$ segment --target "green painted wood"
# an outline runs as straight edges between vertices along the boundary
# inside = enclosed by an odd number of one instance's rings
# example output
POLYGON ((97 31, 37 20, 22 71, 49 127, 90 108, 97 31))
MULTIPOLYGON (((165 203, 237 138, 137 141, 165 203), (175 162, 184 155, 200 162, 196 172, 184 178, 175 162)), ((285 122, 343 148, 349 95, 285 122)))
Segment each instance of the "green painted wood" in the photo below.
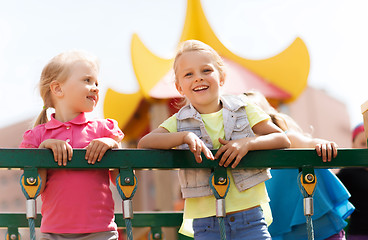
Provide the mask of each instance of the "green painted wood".
MULTIPOLYGON (((0 149, 0 168, 22 168, 26 167, 47 168, 122 168, 145 169, 164 169, 187 168, 213 168, 218 165, 218 160, 213 161, 203 158, 203 162, 199 164, 195 162, 193 154, 188 150, 153 150, 131 149, 124 149, 110 150, 106 153, 101 162, 91 165, 84 160, 85 150, 79 149, 74 150, 73 157, 66 167, 59 167, 53 160, 53 156, 51 150, 47 149, 0 149)), ((309 166, 320 168, 347 167, 345 166, 358 167, 368 166, 368 149, 339 149, 337 158, 328 163, 324 163, 317 155, 314 149, 287 149, 285 150, 273 150, 253 151, 248 153, 239 164, 237 168, 260 168, 264 167, 281 168, 297 168, 309 166)))
MULTIPOLYGON (((110 150, 106 153, 101 162, 91 165, 84 160, 85 150, 79 149, 74 149, 73 159, 64 167, 60 167, 53 160, 53 155, 51 150, 47 149, 0 149, 0 168, 94 168, 140 169, 167 169, 190 168, 215 168, 218 164, 218 160, 212 161, 208 160, 202 155, 204 161, 200 164, 196 163, 193 154, 187 150, 153 150, 131 149, 122 149, 110 150)), ((266 167, 279 168, 324 168, 347 167, 368 167, 368 149, 339 149, 337 158, 327 163, 322 162, 321 158, 317 155, 314 149, 286 149, 284 150, 273 150, 253 151, 248 153, 242 160, 237 168, 262 168, 266 167)), ((183 217, 181 212, 154 212, 144 213, 136 212, 132 221, 133 227, 180 227, 183 217)), ((0 213, 0 227, 29 227, 25 214, 13 213, 0 213)), ((125 225, 122 214, 115 214, 116 220, 119 227, 124 227, 125 225)), ((35 222, 37 228, 40 226, 41 216, 39 215, 35 222)), ((191 239, 181 235, 182 239, 191 239)), ((213 154, 217 153, 214 149, 213 154)))
MULTIPOLYGON (((133 217, 132 222, 133 227, 180 227, 183 217, 183 212, 135 212, 133 217)), ((12 227, 27 228, 29 227, 27 219, 26 214, 20 213, 0 213, 0 227, 12 227)), ((115 221, 119 227, 125 227, 125 222, 122 214, 115 214, 115 221)), ((35 226, 40 227, 42 217, 40 213, 35 220, 35 226)))

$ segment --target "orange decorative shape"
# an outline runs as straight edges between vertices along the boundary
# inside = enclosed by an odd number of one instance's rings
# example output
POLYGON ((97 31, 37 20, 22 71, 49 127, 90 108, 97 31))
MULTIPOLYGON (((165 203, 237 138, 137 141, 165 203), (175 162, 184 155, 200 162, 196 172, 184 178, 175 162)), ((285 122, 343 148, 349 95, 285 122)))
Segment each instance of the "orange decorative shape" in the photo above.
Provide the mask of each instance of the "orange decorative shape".
POLYGON ((311 195, 313 194, 317 181, 317 180, 316 176, 315 179, 314 183, 304 183, 303 180, 303 176, 301 173, 300 180, 302 185, 308 194, 311 195))
POLYGON ((218 194, 220 197, 224 197, 226 193, 229 183, 230 179, 228 177, 227 182, 226 184, 219 185, 221 184, 216 185, 214 180, 214 176, 212 176, 212 184, 216 190, 218 194))

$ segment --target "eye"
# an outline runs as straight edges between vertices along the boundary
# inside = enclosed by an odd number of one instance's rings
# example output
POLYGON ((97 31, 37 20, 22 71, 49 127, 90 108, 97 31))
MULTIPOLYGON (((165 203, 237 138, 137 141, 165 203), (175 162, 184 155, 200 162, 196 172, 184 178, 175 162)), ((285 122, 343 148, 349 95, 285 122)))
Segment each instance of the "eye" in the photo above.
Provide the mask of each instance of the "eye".
POLYGON ((192 75, 192 73, 188 72, 190 73, 186 73, 184 76, 184 77, 188 77, 192 75))
POLYGON ((203 72, 208 73, 212 72, 214 70, 210 69, 204 69, 203 72))
POLYGON ((88 83, 90 82, 90 79, 88 78, 87 77, 84 81, 88 83))

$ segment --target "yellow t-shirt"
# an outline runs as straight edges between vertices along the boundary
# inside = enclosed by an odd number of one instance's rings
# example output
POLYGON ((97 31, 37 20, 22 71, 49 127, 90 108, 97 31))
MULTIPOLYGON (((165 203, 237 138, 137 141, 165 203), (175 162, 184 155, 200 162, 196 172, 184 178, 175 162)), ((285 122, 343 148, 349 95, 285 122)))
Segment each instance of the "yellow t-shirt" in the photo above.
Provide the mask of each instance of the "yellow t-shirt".
MULTIPOLYGON (((232 212, 250 208, 259 205, 261 205, 264 211, 265 217, 268 224, 272 223, 272 216, 268 204, 269 200, 265 185, 265 183, 261 183, 240 193, 234 184, 230 184, 229 190, 225 200, 226 212, 232 212)), ((189 219, 202 218, 216 215, 216 210, 215 206, 216 200, 214 196, 210 196, 194 198, 185 198, 184 219, 189 219)), ((221 146, 217 138, 225 138, 223 119, 223 113, 222 109, 220 111, 208 114, 200 114, 205 125, 205 127, 212 141, 214 149, 219 149, 221 146)), ((262 121, 269 119, 270 117, 254 104, 248 103, 245 108, 250 126, 251 127, 262 121)), ((166 129, 170 132, 177 132, 177 123, 176 116, 174 115, 168 119, 159 126, 166 129)), ((182 225, 181 231, 180 232, 186 235, 191 235, 191 232, 186 232, 182 225)), ((229 169, 227 172, 231 182, 235 182, 229 169)))

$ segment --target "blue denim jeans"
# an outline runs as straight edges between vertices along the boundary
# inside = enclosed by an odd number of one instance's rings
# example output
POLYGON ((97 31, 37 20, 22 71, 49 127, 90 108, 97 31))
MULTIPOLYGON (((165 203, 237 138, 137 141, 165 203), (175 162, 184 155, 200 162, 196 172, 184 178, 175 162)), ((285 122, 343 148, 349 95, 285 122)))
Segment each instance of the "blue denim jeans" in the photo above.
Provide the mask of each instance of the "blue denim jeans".
MULTIPOLYGON (((259 207, 248 210, 228 215, 224 219, 225 226, 226 230, 226 240, 267 240, 271 239, 264 217, 262 209, 259 207)), ((206 218, 194 219, 193 223, 194 237, 195 240, 219 240, 221 239, 218 220, 216 217, 208 217, 206 218)))

